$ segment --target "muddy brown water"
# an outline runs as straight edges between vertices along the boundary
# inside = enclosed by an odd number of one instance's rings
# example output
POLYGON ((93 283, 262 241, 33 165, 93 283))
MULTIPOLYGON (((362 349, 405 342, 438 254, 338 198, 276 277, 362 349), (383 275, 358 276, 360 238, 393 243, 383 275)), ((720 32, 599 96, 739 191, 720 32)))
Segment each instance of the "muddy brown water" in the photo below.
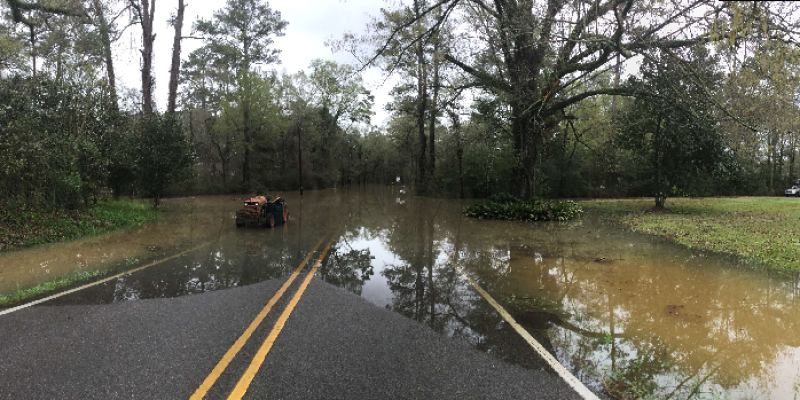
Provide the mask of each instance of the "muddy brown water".
POLYGON ((582 220, 564 223, 540 223, 470 220, 460 214, 469 201, 419 198, 380 187, 365 189, 331 190, 281 193, 289 206, 290 223, 277 228, 235 227, 234 216, 242 197, 226 196, 166 199, 160 221, 124 232, 0 254, 0 294, 85 270, 136 268, 205 243, 199 250, 53 301, 48 304, 100 304, 149 298, 174 297, 250 284, 290 274, 315 244, 331 233, 337 239, 318 273, 320 278, 486 352, 528 368, 542 368, 533 352, 473 289, 452 265, 454 260, 513 313, 519 322, 569 369, 594 390, 623 398, 635 388, 641 397, 684 399, 800 399, 800 279, 741 264, 734 259, 692 250, 652 237, 631 233, 597 215, 586 215, 582 220))

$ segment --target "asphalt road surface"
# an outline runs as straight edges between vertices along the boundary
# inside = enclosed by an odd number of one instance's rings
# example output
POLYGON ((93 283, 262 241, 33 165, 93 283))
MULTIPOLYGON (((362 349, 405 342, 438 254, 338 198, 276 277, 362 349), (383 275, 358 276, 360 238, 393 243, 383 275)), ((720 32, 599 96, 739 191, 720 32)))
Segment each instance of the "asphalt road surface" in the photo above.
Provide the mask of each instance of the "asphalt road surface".
MULTIPOLYGON (((182 297, 121 302, 104 305, 41 305, 0 316, 0 399, 189 399, 281 286, 288 278, 280 278, 242 287, 182 297)), ((581 398, 551 370, 521 368, 479 351, 465 343, 439 335, 426 326, 375 305, 358 296, 313 278, 245 391, 244 399, 577 399, 581 398)), ((206 399, 227 399, 303 281, 306 273, 299 275, 205 395, 206 399)))

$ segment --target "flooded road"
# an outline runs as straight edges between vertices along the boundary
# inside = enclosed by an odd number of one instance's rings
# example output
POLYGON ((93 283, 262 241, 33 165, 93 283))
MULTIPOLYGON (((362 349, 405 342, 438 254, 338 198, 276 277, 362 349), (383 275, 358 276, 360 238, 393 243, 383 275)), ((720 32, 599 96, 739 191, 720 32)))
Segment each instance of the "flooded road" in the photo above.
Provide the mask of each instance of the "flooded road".
POLYGON ((290 274, 315 244, 329 233, 337 236, 330 254, 317 273, 321 279, 491 354, 524 367, 540 368, 532 350, 491 308, 452 265, 451 259, 512 312, 517 320, 563 364, 595 391, 607 391, 618 398, 789 399, 800 397, 800 283, 797 276, 783 276, 737 264, 735 260, 690 250, 652 237, 631 233, 592 215, 570 223, 541 223, 469 220, 460 213, 467 202, 450 199, 425 199, 392 193, 390 189, 377 187, 366 190, 353 189, 281 194, 288 202, 290 223, 274 228, 235 228, 234 217, 242 199, 231 196, 166 199, 162 221, 142 228, 78 241, 0 254, 0 294, 84 270, 134 268, 207 242, 206 247, 143 270, 52 301, 47 304, 100 304, 149 298, 174 297, 246 285, 290 274))

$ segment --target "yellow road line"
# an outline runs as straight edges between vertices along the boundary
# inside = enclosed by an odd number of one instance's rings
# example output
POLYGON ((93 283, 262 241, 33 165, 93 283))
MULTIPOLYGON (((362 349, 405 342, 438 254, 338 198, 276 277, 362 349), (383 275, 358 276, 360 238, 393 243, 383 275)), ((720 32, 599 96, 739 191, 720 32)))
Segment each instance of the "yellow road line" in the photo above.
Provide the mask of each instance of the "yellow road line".
POLYGON ((307 275, 300 287, 276 323, 273 329, 262 345, 245 372, 228 398, 228 400, 241 400, 264 361, 267 354, 271 348, 281 331, 294 308, 303 294, 311 279, 314 275, 331 246, 334 240, 332 237, 317 260, 313 268, 307 275))
POLYGON ((62 292, 25 304, 12 308, 0 311, 0 315, 8 314, 17 311, 60 297, 112 280, 122 276, 131 274, 158 264, 178 257, 213 243, 213 241, 209 241, 192 248, 163 259, 151 263, 143 266, 114 275, 85 285, 62 292))
POLYGON ((243 333, 226 353, 208 376, 190 398, 190 400, 199 400, 204 397, 238 352, 244 345, 269 312, 274 305, 281 297, 307 263, 317 249, 322 244, 324 236, 308 254, 299 266, 276 293, 243 333))
POLYGON ((462 275, 468 280, 475 290, 479 292, 495 309, 510 326, 532 347, 535 352, 545 360, 562 379, 580 395, 585 399, 595 400, 599 400, 597 396, 592 392, 579 380, 564 367, 537 341, 522 327, 516 321, 500 304, 493 299, 491 295, 478 285, 448 254, 449 260, 462 275))

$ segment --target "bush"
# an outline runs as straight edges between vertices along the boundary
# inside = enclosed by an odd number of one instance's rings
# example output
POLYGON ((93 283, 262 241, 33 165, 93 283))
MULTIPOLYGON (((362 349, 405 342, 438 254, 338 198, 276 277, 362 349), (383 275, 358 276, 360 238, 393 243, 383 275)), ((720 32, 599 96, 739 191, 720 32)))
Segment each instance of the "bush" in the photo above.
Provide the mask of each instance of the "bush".
POLYGON ((568 200, 562 201, 545 202, 540 198, 534 198, 529 201, 525 201, 508 194, 500 194, 467 207, 464 212, 468 217, 483 219, 514 220, 549 221, 563 221, 573 219, 579 216, 582 211, 581 207, 576 203, 568 200))

